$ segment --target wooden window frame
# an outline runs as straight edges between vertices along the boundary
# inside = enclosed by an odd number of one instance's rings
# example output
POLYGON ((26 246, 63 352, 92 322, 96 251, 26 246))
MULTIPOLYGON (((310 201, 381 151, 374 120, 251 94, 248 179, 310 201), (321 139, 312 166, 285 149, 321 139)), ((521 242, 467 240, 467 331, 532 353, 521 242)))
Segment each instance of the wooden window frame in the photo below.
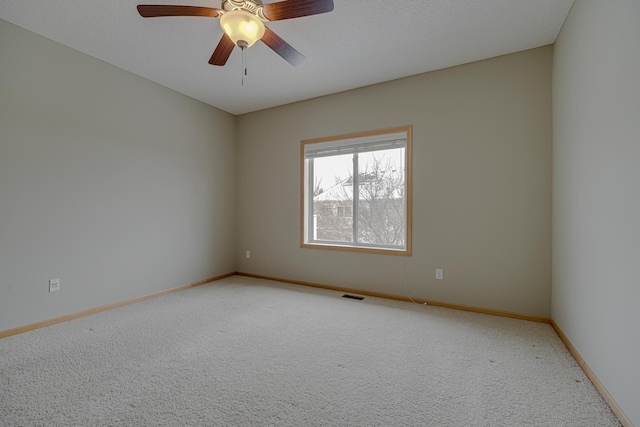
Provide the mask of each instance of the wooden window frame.
POLYGON ((412 125, 403 126, 370 131, 346 134, 335 136, 302 140, 300 146, 300 247, 305 248, 352 252, 393 255, 398 256, 412 256, 412 125), (308 174, 306 168, 305 147, 310 144, 351 139, 396 133, 406 133, 405 156, 405 199, 405 244, 403 249, 394 249, 352 245, 339 243, 313 242, 307 242, 306 235, 309 220, 306 215, 307 208, 309 204, 307 191, 309 186, 308 174))

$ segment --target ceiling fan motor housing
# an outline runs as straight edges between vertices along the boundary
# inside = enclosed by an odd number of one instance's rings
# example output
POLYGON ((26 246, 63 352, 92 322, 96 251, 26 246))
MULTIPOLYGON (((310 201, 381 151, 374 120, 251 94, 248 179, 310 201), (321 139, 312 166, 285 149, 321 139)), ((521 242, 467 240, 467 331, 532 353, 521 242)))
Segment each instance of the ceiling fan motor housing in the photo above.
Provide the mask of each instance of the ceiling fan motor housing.
POLYGON ((248 12, 256 16, 263 21, 269 21, 264 14, 264 7, 259 0, 255 1, 247 0, 224 0, 222 3, 222 13, 231 11, 236 10, 243 10, 248 12))

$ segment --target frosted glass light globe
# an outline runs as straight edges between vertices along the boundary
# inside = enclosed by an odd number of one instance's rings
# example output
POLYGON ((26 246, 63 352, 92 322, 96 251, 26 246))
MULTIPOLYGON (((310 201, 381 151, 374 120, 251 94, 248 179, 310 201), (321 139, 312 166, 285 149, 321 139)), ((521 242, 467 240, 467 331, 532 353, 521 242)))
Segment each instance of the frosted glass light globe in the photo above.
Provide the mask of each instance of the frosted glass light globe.
POLYGON ((220 23, 223 30, 237 46, 240 41, 246 42, 246 47, 250 47, 264 35, 265 27, 262 21, 256 16, 244 10, 233 10, 223 14, 220 19, 220 23))

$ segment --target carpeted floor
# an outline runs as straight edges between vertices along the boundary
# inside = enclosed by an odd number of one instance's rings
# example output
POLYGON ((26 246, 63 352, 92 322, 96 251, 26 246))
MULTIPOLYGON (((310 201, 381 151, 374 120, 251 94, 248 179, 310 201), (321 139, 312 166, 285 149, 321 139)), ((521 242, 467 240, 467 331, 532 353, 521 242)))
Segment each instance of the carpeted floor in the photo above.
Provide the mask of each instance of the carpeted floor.
POLYGON ((117 426, 564 426, 616 426, 620 424, 550 326, 544 324, 367 297, 362 301, 341 298, 342 293, 235 276, 224 280, 0 340, 0 425, 5 426, 117 426))

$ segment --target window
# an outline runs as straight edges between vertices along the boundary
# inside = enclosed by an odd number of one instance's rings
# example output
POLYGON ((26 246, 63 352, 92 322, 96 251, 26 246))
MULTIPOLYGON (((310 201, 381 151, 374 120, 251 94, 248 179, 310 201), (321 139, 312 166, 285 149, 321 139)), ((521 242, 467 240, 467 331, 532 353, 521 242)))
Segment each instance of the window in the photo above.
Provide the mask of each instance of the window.
POLYGON ((341 206, 337 206, 337 215, 341 217, 351 217, 352 215, 352 206, 350 205, 345 205, 341 206))
POLYGON ((411 126, 303 141, 301 145, 301 247, 307 247, 393 254, 398 255, 411 255, 411 126))

